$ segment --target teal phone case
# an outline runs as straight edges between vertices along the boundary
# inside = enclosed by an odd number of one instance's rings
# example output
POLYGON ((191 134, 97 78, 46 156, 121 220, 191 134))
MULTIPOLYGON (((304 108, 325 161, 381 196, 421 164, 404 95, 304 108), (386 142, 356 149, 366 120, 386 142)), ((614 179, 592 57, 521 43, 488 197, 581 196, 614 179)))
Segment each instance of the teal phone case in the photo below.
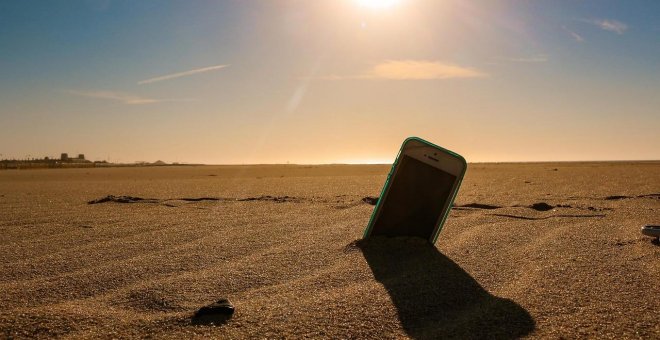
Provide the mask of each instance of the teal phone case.
POLYGON ((414 140, 432 147, 458 158, 464 165, 463 170, 457 178, 458 181, 456 189, 449 199, 449 209, 440 222, 432 242, 434 245, 437 240, 452 207, 453 207, 453 203, 462 183, 463 178, 467 168, 467 162, 462 156, 456 153, 429 142, 421 138, 412 136, 405 139, 388 174, 386 181, 380 193, 378 202, 373 210, 368 224, 363 234, 363 238, 366 238, 373 226, 374 219, 381 206, 383 200, 383 196, 391 183, 391 177, 400 159, 400 157, 404 147, 409 141, 414 140))

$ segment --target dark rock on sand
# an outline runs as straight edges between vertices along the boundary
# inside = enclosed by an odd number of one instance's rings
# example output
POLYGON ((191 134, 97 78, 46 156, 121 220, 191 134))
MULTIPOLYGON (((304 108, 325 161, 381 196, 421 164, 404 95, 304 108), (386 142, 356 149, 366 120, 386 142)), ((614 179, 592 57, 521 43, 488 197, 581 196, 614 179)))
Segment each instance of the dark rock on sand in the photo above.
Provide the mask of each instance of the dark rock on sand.
POLYGON ((94 200, 88 201, 88 204, 96 204, 109 202, 122 203, 136 203, 140 202, 145 203, 157 203, 159 200, 151 199, 147 199, 139 197, 129 196, 119 196, 109 195, 102 198, 94 200))
POLYGON ((261 195, 263 196, 251 197, 250 197, 238 199, 235 201, 270 201, 278 203, 289 202, 298 202, 302 201, 298 198, 289 196, 281 196, 261 195))
POLYGON ((631 198, 629 196, 617 195, 611 195, 613 196, 609 196, 605 197, 605 200, 618 200, 631 198))
POLYGON ((502 208, 501 206, 487 204, 477 203, 470 203, 466 204, 460 205, 455 205, 455 207, 462 208, 466 208, 483 209, 490 210, 502 208))
POLYGON ((194 315, 192 320, 193 324, 219 324, 224 323, 230 319, 233 314, 235 309, 232 303, 227 299, 223 298, 214 303, 200 308, 194 315))
POLYGON ((544 202, 539 202, 531 205, 530 208, 539 211, 548 211, 554 209, 554 206, 548 204, 544 202))

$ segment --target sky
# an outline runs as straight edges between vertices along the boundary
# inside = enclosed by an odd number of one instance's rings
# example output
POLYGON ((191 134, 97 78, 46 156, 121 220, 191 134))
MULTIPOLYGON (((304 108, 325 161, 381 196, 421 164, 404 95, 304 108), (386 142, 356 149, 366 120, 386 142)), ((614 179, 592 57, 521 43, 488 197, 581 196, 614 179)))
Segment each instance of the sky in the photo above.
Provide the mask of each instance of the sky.
POLYGON ((29 158, 84 153, 88 159, 116 162, 156 161, 216 164, 295 163, 392 163, 404 138, 415 135, 463 155, 470 162, 609 160, 660 160, 660 1, 654 0, 487 0, 240 0, 230 1, 0 0, 0 158, 29 158))

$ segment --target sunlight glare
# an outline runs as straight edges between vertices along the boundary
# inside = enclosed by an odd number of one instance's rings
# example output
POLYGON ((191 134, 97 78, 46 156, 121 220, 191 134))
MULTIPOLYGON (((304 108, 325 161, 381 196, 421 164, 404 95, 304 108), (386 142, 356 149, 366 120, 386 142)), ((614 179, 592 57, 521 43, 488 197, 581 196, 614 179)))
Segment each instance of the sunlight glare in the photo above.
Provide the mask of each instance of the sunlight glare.
POLYGON ((399 0, 357 0, 358 4, 361 6, 370 8, 379 9, 389 8, 399 3, 401 1, 399 0))

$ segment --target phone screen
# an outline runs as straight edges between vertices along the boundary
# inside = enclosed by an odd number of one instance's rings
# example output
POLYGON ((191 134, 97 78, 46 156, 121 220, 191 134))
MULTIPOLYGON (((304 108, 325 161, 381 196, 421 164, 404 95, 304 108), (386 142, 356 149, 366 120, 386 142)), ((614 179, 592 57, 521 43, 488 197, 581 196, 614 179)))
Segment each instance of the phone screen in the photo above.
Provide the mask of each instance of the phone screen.
POLYGON ((449 196, 456 177, 446 172, 408 156, 403 155, 394 178, 392 178, 389 191, 380 208, 380 212, 373 226, 371 235, 400 236, 418 236, 426 239, 430 238, 442 213, 449 196))

